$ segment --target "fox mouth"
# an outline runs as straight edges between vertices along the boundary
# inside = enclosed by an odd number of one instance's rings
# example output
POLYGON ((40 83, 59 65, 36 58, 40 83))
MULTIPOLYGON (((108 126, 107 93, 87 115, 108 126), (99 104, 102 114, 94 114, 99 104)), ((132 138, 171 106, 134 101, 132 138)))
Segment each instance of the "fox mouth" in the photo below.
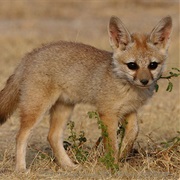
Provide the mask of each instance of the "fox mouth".
POLYGON ((153 83, 150 83, 145 85, 138 83, 137 83, 133 81, 129 82, 134 86, 135 86, 142 89, 147 89, 151 86, 152 86, 153 83))
POLYGON ((142 89, 146 89, 150 87, 151 85, 152 84, 148 85, 137 85, 135 86, 142 89))
POLYGON ((134 85, 139 88, 142 89, 147 89, 151 87, 154 83, 151 83, 146 85, 134 84, 134 85))

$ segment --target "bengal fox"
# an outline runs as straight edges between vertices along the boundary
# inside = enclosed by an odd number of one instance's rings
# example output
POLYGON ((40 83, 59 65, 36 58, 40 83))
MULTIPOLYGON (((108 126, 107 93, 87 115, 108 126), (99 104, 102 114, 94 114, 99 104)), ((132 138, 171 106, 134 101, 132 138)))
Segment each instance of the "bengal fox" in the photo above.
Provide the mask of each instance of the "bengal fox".
MULTIPOLYGON (((67 42, 61 41, 45 45, 27 54, 9 78, 4 88, 0 93, 0 124, 4 123, 18 107, 20 111, 21 124, 16 141, 16 171, 22 171, 26 170, 26 161, 25 161, 27 141, 30 134, 33 129, 41 120, 46 112, 50 112, 50 128, 48 136, 48 140, 59 164, 63 167, 75 167, 75 165, 68 156, 63 146, 63 131, 76 103, 86 103, 94 105, 97 109, 103 122, 107 127, 111 147, 112 147, 116 161, 127 155, 130 151, 137 136, 138 130, 137 115, 137 111, 153 94, 157 80, 159 79, 164 69, 172 27, 172 18, 168 16, 162 19, 149 34, 130 33, 118 17, 111 16, 108 26, 108 30, 110 42, 113 52, 109 52, 97 49, 91 46, 80 43, 67 42), (118 122, 126 119, 127 123, 122 146, 119 153, 117 139, 117 134, 118 122)), ((104 138, 105 148, 108 140, 104 138)))

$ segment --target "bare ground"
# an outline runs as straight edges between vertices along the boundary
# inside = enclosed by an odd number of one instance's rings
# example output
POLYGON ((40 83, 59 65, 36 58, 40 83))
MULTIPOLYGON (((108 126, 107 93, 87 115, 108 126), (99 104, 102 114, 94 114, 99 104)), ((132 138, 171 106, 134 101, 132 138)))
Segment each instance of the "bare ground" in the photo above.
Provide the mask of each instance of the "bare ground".
MULTIPOLYGON (((31 168, 31 172, 27 174, 20 174, 14 173, 15 157, 15 139, 19 126, 18 113, 16 113, 9 119, 7 123, 0 127, 0 179, 178 179, 180 175, 180 143, 175 141, 167 143, 168 147, 162 146, 161 142, 166 142, 174 138, 178 141, 179 137, 177 131, 180 131, 180 82, 178 78, 173 80, 174 87, 171 93, 165 91, 167 84, 166 79, 159 82, 160 88, 147 105, 140 110, 139 115, 139 122, 140 132, 134 147, 138 153, 133 153, 126 162, 119 164, 120 170, 114 174, 105 168, 103 164, 99 162, 99 156, 100 150, 94 151, 92 148, 100 135, 96 120, 88 118, 87 112, 93 110, 93 107, 81 105, 76 106, 72 119, 75 121, 77 135, 81 129, 84 131, 87 138, 86 146, 90 154, 86 162, 73 171, 65 171, 58 167, 53 160, 53 155, 46 139, 49 127, 48 118, 48 114, 44 119, 36 128, 28 144, 27 159, 27 166, 31 168)), ((102 49, 111 50, 109 46, 107 31, 107 23, 111 15, 115 15, 121 18, 131 32, 135 31, 150 32, 157 22, 163 17, 167 15, 171 15, 173 19, 174 28, 172 36, 172 41, 169 52, 169 59, 167 63, 167 71, 173 67, 180 67, 179 50, 179 2, 174 0, 170 1, 165 1, 161 0, 155 1, 147 1, 141 0, 127 1, 123 0, 119 2, 115 0, 111 1, 49 1, 51 0, 31 1, 5 1, 1 0, 0 15, 0 87, 3 88, 5 82, 16 66, 20 61, 24 54, 43 43, 60 40, 75 41, 86 43, 102 49)), ((67 128, 66 139, 70 133, 67 128)), ((73 159, 75 157, 70 153, 73 159)))

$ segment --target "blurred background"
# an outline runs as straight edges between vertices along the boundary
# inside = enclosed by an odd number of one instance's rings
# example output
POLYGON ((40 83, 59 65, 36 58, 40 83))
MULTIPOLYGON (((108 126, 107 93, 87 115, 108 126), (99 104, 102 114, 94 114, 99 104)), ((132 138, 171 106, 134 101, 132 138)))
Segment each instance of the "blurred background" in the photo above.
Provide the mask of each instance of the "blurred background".
MULTIPOLYGON (((119 17, 124 23, 130 32, 150 32, 163 16, 171 15, 173 19, 173 29, 172 40, 169 52, 169 59, 167 63, 167 71, 173 67, 180 67, 179 62, 179 0, 90 0, 58 0, 0 0, 0 88, 2 89, 6 80, 20 61, 24 54, 45 43, 61 40, 82 42, 96 47, 101 49, 110 50, 107 30, 107 26, 110 16, 114 15, 119 17)), ((173 92, 170 93, 165 91, 167 84, 166 80, 160 81, 160 87, 159 91, 149 103, 139 112, 140 133, 138 139, 139 143, 147 143, 147 137, 151 136, 156 141, 161 141, 175 136, 180 126, 180 101, 179 78, 173 79, 174 87, 173 92)), ((77 106, 73 115, 73 120, 77 121, 77 129, 85 130, 88 138, 93 142, 96 142, 99 133, 96 122, 88 119, 86 112, 94 108, 87 106, 77 106), (97 129, 97 134, 95 137, 95 133, 97 129)), ((13 116, 7 123, 1 127, 0 136, 0 143, 3 151, 8 146, 6 142, 11 142, 15 140, 15 135, 18 128, 17 116, 13 116)), ((48 120, 44 120, 36 130, 40 136, 38 140, 36 135, 32 141, 42 142, 47 145, 46 138, 48 130, 48 120)))
MULTIPOLYGON (((107 26, 110 16, 115 15, 120 18, 131 32, 137 31, 140 32, 150 32, 157 22, 164 16, 171 15, 173 19, 174 29, 172 36, 172 45, 170 50, 170 54, 173 54, 173 58, 178 59, 178 51, 176 51, 179 46, 178 42, 179 34, 179 0, 132 0, 84 0, 86 1, 80 0, 75 1, 71 0, 15 0, 0 0, 0 40, 1 64, 3 60, 6 66, 7 63, 12 64, 13 68, 25 52, 29 51, 34 48, 43 43, 60 40, 83 42, 103 49, 110 50, 107 31, 107 26)), ((176 67, 178 62, 177 62, 171 60, 167 63, 173 63, 176 67)), ((1 75, 0 80, 3 80, 1 75)))

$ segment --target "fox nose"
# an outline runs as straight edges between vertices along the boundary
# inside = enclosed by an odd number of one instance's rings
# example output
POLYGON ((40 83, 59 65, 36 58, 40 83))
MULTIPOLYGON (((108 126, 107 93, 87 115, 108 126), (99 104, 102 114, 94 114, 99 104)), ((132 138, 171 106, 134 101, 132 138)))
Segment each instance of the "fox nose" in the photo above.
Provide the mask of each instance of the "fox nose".
POLYGON ((149 81, 147 79, 143 79, 139 81, 144 85, 147 85, 149 81))

